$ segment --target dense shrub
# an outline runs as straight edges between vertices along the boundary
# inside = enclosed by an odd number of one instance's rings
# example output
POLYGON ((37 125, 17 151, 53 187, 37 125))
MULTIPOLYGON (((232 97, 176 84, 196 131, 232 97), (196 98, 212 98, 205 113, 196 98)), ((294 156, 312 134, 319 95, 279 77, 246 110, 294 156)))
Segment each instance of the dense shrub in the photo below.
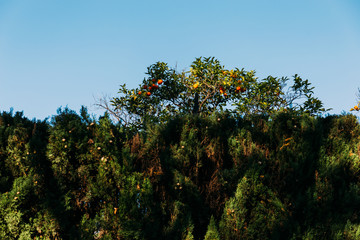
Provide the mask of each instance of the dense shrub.
POLYGON ((0 239, 244 239, 358 239, 360 219, 360 127, 357 119, 352 115, 317 117, 291 112, 278 112, 270 116, 257 115, 242 117, 224 113, 201 117, 195 114, 173 117, 164 124, 148 124, 138 131, 112 122, 108 115, 95 119, 90 117, 84 107, 79 114, 69 109, 60 110, 50 121, 29 120, 20 113, 0 113, 0 239))

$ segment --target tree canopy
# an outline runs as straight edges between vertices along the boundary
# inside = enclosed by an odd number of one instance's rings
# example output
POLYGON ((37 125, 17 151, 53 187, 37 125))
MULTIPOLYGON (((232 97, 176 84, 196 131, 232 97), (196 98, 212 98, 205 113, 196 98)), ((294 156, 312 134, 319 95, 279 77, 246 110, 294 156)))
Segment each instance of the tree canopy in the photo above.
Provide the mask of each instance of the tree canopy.
POLYGON ((118 97, 113 98, 110 105, 104 105, 119 121, 113 122, 108 112, 97 119, 90 116, 84 107, 78 113, 67 108, 61 109, 48 121, 29 120, 20 113, 6 112, 0 113, 0 239, 172 239, 176 240, 245 239, 360 239, 360 127, 358 119, 351 114, 321 116, 325 110, 320 100, 315 97, 310 82, 296 75, 292 79, 271 77, 259 80, 253 71, 226 69, 214 58, 197 58, 188 71, 178 72, 160 61, 148 67, 147 76, 138 88, 131 89, 121 86, 118 97))
POLYGON ((218 60, 213 57, 204 58, 199 56, 191 65, 189 71, 178 72, 163 62, 158 62, 147 68, 147 75, 137 89, 128 89, 124 83, 119 90, 120 96, 114 97, 111 101, 113 107, 112 111, 123 124, 133 123, 140 124, 147 121, 158 122, 166 122, 170 117, 189 114, 197 114, 201 116, 208 116, 212 114, 227 111, 242 116, 257 114, 269 115, 279 111, 292 111, 305 112, 311 114, 318 114, 326 111, 321 101, 314 96, 313 88, 308 80, 304 80, 296 74, 292 80, 286 77, 281 78, 270 76, 264 79, 260 80, 255 76, 255 72, 237 68, 228 70, 218 60), (288 86, 290 81, 292 85, 288 86))
POLYGON ((91 119, 84 108, 79 115, 72 110, 64 109, 52 118, 51 122, 28 120, 20 113, 0 113, 0 239, 172 239, 176 240, 193 239, 358 239, 360 228, 359 216, 360 212, 360 163, 359 146, 360 125, 354 115, 317 117, 291 112, 281 112, 268 117, 241 118, 224 113, 206 117, 190 114, 171 119, 164 124, 155 124, 145 130, 134 132, 119 124, 113 124, 107 114, 99 119, 91 119))

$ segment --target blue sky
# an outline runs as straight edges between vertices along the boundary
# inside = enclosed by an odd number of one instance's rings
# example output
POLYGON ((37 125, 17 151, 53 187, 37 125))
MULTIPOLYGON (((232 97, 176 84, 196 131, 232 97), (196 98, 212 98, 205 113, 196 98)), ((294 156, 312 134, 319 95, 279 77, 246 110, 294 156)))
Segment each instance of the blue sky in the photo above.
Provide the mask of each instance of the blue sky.
POLYGON ((15 111, 23 111, 26 117, 41 119, 54 115, 59 107, 67 106, 72 109, 78 111, 82 105, 87 106, 90 113, 103 113, 93 106, 95 99, 105 95, 116 96, 120 84, 125 83, 130 87, 136 87, 145 76, 146 67, 158 61, 163 61, 180 70, 187 69, 194 59, 201 56, 215 56, 228 69, 236 67, 256 71, 258 77, 263 78, 269 75, 290 77, 297 74, 311 82, 315 88, 315 93, 324 103, 326 108, 334 108, 330 113, 340 114, 343 110, 347 111, 355 105, 357 89, 360 85, 360 0, 311 0, 291 1, 287 0, 221 1, 184 0, 180 1, 130 1, 56 0, 52 1, 38 0, 2 0, 0 4, 0 111, 9 111, 12 106, 15 111))

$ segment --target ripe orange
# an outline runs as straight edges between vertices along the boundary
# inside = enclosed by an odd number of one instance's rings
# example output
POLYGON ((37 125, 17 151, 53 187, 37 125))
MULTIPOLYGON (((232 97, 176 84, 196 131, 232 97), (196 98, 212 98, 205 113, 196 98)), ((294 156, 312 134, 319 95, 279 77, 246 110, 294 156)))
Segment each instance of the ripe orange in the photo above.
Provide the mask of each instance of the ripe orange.
POLYGON ((149 96, 151 95, 151 92, 147 92, 146 95, 149 96))
POLYGON ((152 88, 154 89, 158 89, 158 85, 154 84, 152 84, 152 88))
POLYGON ((143 93, 140 91, 139 90, 138 95, 141 95, 143 93))
POLYGON ((358 105, 354 106, 354 109, 357 111, 359 111, 359 107, 357 106, 358 105))
POLYGON ((157 81, 159 85, 163 83, 163 81, 164 80, 160 79, 157 81))
POLYGON ((241 89, 240 85, 239 87, 238 85, 236 88, 237 91, 240 91, 241 89))

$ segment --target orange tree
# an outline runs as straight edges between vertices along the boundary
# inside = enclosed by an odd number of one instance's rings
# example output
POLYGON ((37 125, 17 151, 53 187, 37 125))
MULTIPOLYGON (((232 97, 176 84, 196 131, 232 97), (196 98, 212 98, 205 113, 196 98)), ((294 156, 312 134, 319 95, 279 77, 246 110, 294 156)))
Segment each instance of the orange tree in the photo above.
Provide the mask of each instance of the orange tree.
POLYGON ((321 101, 313 96, 313 88, 308 80, 304 80, 297 75, 293 78, 293 86, 286 87, 289 80, 286 76, 281 78, 269 76, 261 81, 257 78, 254 71, 247 71, 237 68, 229 70, 222 66, 218 60, 213 57, 205 58, 200 57, 193 62, 189 71, 178 72, 162 62, 158 62, 147 68, 147 75, 137 89, 128 89, 124 83, 119 90, 120 96, 111 99, 112 111, 123 124, 134 123, 138 125, 148 121, 155 122, 164 122, 174 115, 190 114, 197 114, 201 116, 207 116, 217 112, 229 111, 244 116, 251 114, 263 114, 268 115, 279 110, 305 112, 316 114, 326 111, 321 101))
POLYGON ((350 111, 360 111, 360 89, 359 87, 357 95, 358 99, 359 100, 357 105, 355 105, 352 109, 351 107, 350 111))

